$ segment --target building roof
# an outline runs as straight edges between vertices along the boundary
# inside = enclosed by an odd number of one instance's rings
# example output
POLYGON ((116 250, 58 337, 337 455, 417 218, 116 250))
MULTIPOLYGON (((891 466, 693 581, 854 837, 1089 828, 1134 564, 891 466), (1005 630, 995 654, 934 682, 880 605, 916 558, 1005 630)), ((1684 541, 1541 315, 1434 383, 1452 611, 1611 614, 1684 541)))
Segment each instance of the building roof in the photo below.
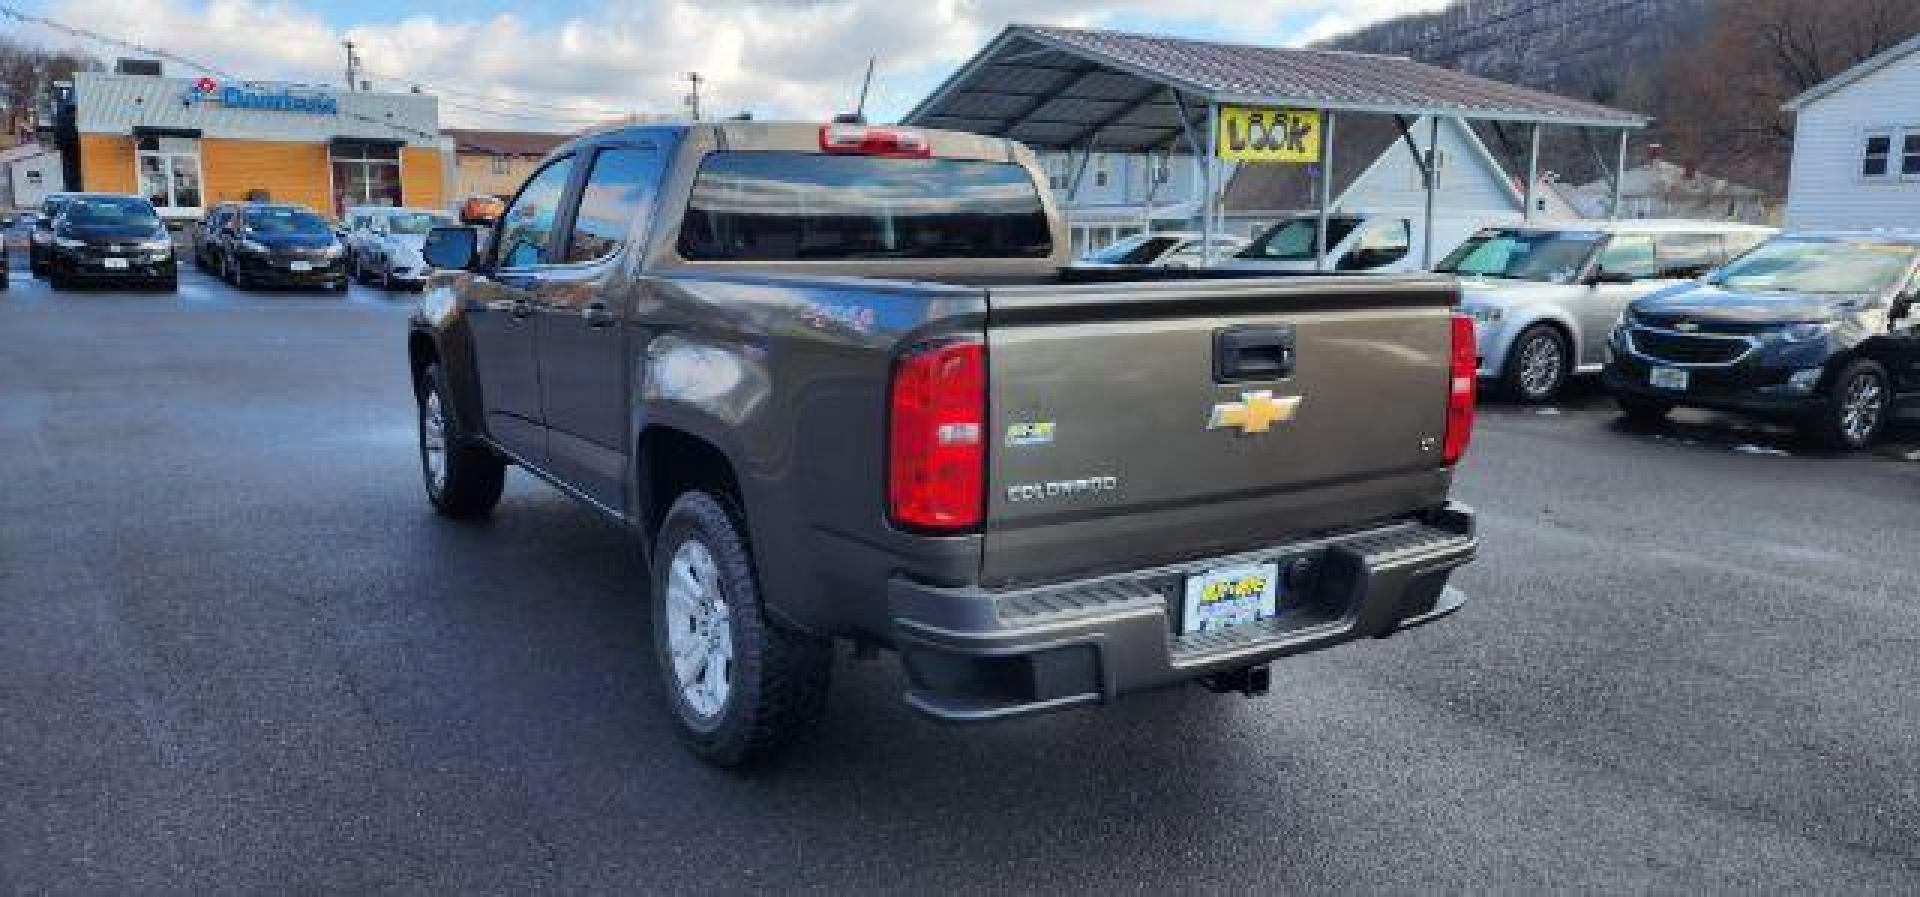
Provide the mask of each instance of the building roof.
POLYGON ((1786 111, 1796 112, 1807 105, 1831 95, 1888 66, 1920 51, 1920 34, 1915 36, 1857 64, 1785 102, 1782 107, 1786 111))
POLYGON ((1267 47, 1086 29, 1011 25, 903 118, 904 123, 1008 137, 1039 147, 1082 146, 1097 133, 1101 147, 1116 150, 1181 149, 1182 116, 1197 126, 1206 102, 1324 109, 1409 116, 1432 114, 1478 119, 1629 128, 1644 127, 1648 120, 1637 114, 1512 85, 1397 57, 1328 50, 1267 47))
POLYGON ((442 134, 455 140, 456 152, 471 152, 498 155, 543 156, 577 135, 542 132, 483 130, 444 128, 442 134))

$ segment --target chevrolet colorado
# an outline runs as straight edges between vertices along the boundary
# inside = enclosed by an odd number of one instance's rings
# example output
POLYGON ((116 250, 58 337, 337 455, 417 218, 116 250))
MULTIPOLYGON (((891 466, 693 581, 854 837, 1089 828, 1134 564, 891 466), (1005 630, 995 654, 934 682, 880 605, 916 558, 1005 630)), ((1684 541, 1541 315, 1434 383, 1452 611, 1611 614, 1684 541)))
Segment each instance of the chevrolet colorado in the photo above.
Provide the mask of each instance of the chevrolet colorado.
POLYGON ((556 150, 526 182, 484 240, 473 228, 435 228, 424 249, 432 276, 408 335, 426 496, 444 516, 471 519, 495 509, 507 465, 520 466, 636 533, 650 569, 654 653, 679 735, 704 760, 730 766, 772 753, 821 715, 836 640, 898 653, 910 706, 942 720, 979 721, 1109 701, 1128 692, 1198 679, 1216 691, 1264 692, 1272 659, 1432 622, 1465 601, 1446 581, 1476 550, 1471 510, 1447 500, 1452 468, 1466 447, 1473 416, 1474 341, 1449 278, 1310 278, 1066 268, 1067 234, 1031 152, 1014 142, 958 133, 846 124, 727 122, 593 131, 556 150))

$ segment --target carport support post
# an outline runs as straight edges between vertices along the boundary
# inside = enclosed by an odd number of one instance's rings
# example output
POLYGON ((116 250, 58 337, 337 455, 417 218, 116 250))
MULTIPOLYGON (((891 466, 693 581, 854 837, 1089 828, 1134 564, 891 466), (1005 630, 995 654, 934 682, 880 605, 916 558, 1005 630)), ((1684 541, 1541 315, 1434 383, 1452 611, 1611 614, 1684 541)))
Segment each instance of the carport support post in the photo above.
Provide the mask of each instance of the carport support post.
POLYGON ((1335 134, 1335 113, 1331 110, 1322 110, 1322 134, 1317 189, 1318 216, 1315 249, 1315 271, 1324 272, 1327 268, 1327 259, 1333 174, 1332 168, 1335 134))
POLYGON ((1431 270, 1433 263, 1433 243, 1435 216, 1435 197, 1438 178, 1438 144, 1440 115, 1429 115, 1429 142, 1426 152, 1426 161, 1424 166, 1425 198, 1422 266, 1422 270, 1431 270))
POLYGON ((1528 161, 1526 169, 1526 182, 1523 193, 1523 221, 1532 221, 1536 204, 1536 193, 1539 177, 1540 126, 1537 122, 1530 127, 1530 141, 1528 161))
POLYGON ((1609 220, 1617 220, 1619 217, 1628 147, 1629 131, 1623 127, 1619 132, 1618 138, 1616 159, 1609 206, 1609 220))
POLYGON ((1217 204, 1218 109, 1217 104, 1210 98, 1207 105, 1207 136, 1206 145, 1207 155, 1203 170, 1203 186, 1204 196, 1202 208, 1203 220, 1203 267, 1211 267, 1214 262, 1215 211, 1217 204))

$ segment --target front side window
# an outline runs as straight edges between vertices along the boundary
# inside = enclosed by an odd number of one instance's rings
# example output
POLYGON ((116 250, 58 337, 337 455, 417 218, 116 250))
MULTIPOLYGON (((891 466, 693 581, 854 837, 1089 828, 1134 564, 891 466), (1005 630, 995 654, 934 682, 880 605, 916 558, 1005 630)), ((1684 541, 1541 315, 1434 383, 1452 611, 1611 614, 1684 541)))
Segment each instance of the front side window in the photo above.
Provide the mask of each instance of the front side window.
POLYGON ((1460 275, 1554 283, 1570 283, 1587 264, 1600 240, 1600 234, 1592 231, 1551 231, 1483 230, 1467 240, 1436 267, 1435 271, 1460 275))
POLYGON ((1173 237, 1145 235, 1137 235, 1112 244, 1087 256, 1090 261, 1106 264, 1129 265, 1139 265, 1152 263, 1179 241, 1173 237))
POLYGON ((553 233, 559 207, 572 173, 573 157, 563 157, 544 168, 529 181, 503 216, 497 243, 497 266, 505 268, 521 268, 541 264, 553 233))
MULTIPOLYGON (((1281 222, 1259 236, 1235 257, 1242 259, 1272 261, 1315 261, 1318 218, 1294 218, 1281 222)), ((1347 216, 1335 216, 1329 218, 1326 246, 1331 249, 1343 241, 1361 223, 1359 218, 1347 216)))
POLYGON ((1858 294, 1877 295, 1904 281, 1913 267, 1920 247, 1903 243, 1795 238, 1779 238, 1764 244, 1722 268, 1712 282, 1732 289, 1745 291, 1849 295, 1858 294))
POLYGON ((654 147, 622 147, 603 150, 596 155, 582 193, 565 254, 566 261, 577 263, 591 262, 609 257, 619 250, 636 218, 650 208, 662 171, 661 155, 654 147))
POLYGON ((154 207, 179 210, 198 210, 201 205, 201 189, 199 143, 197 139, 174 137, 140 137, 136 144, 136 164, 141 193, 154 207))
POLYGON ((1392 219, 1375 222, 1363 230, 1355 245, 1341 261, 1339 267, 1343 270, 1368 270, 1396 263, 1407 257, 1411 244, 1409 222, 1405 219, 1392 219))
POLYGON ((1052 253, 1052 233, 1037 186, 1024 167, 1010 163, 946 159, 905 159, 784 152, 738 152, 710 154, 701 166, 679 236, 680 255, 695 261, 780 261, 878 259, 1045 258, 1052 253))

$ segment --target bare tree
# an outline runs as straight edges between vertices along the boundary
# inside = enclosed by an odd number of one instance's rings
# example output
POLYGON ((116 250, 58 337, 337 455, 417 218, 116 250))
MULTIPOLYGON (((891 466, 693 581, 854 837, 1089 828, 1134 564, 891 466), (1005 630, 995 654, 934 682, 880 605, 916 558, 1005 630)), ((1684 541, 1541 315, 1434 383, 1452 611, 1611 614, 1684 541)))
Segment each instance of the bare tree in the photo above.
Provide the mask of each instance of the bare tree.
POLYGON ((80 50, 51 50, 0 36, 0 135, 17 136, 29 130, 34 119, 34 110, 47 98, 53 82, 71 79, 75 71, 100 69, 104 67, 100 60, 80 50))
POLYGON ((1717 0, 1709 29, 1700 40, 1671 54, 1666 70, 1671 92, 1661 129, 1677 158, 1731 175, 1777 194, 1784 188, 1793 135, 1792 117, 1780 108, 1785 101, 1920 32, 1920 4, 1910 0, 1717 0))

